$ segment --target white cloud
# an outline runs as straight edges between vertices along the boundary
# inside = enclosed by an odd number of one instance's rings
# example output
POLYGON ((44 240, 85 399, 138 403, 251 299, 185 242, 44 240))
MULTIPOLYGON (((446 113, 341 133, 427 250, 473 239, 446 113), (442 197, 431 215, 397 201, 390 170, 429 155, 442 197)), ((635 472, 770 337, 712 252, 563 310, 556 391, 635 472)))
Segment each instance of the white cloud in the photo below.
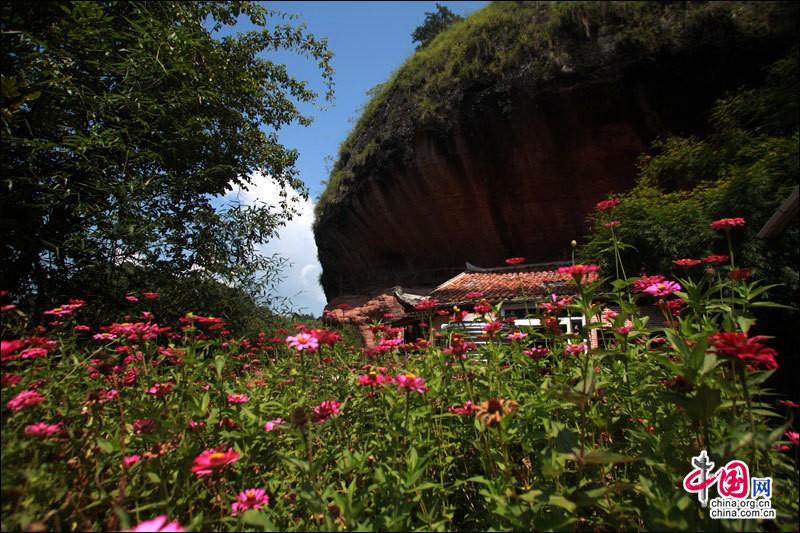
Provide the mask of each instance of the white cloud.
MULTIPOLYGON (((294 190, 289 190, 290 196, 300 199, 296 206, 299 212, 285 226, 278 228, 278 236, 259 248, 264 255, 276 254, 289 260, 289 264, 282 273, 283 280, 276 286, 276 294, 288 299, 293 311, 320 316, 326 303, 324 294, 317 278, 322 270, 317 258, 317 250, 313 235, 312 227, 314 216, 314 201, 301 199, 294 190)), ((256 201, 277 207, 280 200, 280 188, 272 180, 257 174, 253 179, 253 183, 247 191, 235 190, 230 194, 238 197, 242 203, 253 205, 256 201)))

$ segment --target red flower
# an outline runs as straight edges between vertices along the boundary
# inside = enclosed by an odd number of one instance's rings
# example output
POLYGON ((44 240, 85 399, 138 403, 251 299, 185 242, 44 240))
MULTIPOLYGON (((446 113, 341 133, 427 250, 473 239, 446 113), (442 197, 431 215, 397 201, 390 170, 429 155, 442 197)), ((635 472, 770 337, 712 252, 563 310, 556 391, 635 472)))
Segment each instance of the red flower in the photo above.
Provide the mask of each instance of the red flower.
POLYGON ((494 320, 484 325, 481 329, 488 334, 492 335, 501 329, 502 329, 503 325, 501 321, 494 320))
POLYGON ((750 278, 752 271, 750 268, 737 268, 732 271, 728 272, 728 277, 737 281, 746 280, 750 278))
POLYGON ((703 258, 702 261, 708 263, 723 263, 729 261, 729 256, 725 255, 711 255, 703 258))
POLYGON ((710 338, 711 344, 716 350, 717 354, 724 357, 733 357, 746 362, 764 366, 769 369, 774 369, 778 367, 775 357, 778 355, 775 350, 760 343, 767 338, 764 336, 756 336, 748 339, 746 332, 720 332, 710 338))
POLYGON ((618 199, 612 198, 600 202, 596 204, 596 208, 600 211, 605 211, 613 208, 620 203, 618 199))
POLYGON ((516 265, 524 263, 525 259, 524 257, 513 257, 505 260, 506 263, 510 265, 516 265))
POLYGON ((673 260, 672 262, 677 265, 679 266, 688 267, 694 266, 699 264, 703 261, 696 259, 691 259, 685 258, 683 259, 673 260))
POLYGON ((728 230, 733 227, 738 226, 745 226, 745 219, 738 217, 736 218, 725 218, 715 221, 710 224, 711 229, 718 230, 728 230))
POLYGON ((594 264, 585 265, 579 264, 569 266, 559 267, 557 272, 567 274, 573 277, 577 285, 580 285, 584 275, 598 270, 598 265, 594 264))
POLYGON ((436 299, 425 300, 420 302, 416 304, 415 309, 421 311, 435 309, 436 305, 439 301, 436 299))

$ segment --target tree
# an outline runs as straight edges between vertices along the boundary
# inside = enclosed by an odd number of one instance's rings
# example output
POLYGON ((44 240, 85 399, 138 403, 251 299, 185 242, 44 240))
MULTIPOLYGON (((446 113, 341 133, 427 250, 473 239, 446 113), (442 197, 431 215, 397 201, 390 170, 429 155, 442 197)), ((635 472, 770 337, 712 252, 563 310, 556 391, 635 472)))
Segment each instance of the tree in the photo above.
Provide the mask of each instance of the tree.
POLYGON ((418 50, 426 46, 438 35, 452 24, 464 18, 451 12, 448 8, 436 3, 437 12, 425 12, 425 20, 423 24, 417 27, 411 35, 412 39, 412 43, 419 43, 416 47, 418 50))
POLYGON ((115 272, 125 263, 173 277, 199 271, 224 283, 252 285, 271 263, 257 254, 255 246, 268 240, 295 211, 287 194, 277 206, 231 204, 217 210, 212 203, 236 187, 248 188, 257 172, 271 178, 283 187, 306 192, 295 167, 297 152, 280 144, 276 131, 292 122, 311 123, 298 109, 298 103, 318 103, 320 96, 268 58, 268 53, 287 49, 317 61, 326 88, 325 101, 332 100, 332 56, 325 41, 289 24, 272 23, 280 14, 248 2, 118 2, 54 2, 2 3, 2 121, 3 169, 0 187, 0 274, 2 287, 19 294, 34 292, 41 296, 64 294, 75 288, 101 290, 115 283, 115 272), (219 32, 235 24, 244 16, 258 29, 219 38, 219 32))

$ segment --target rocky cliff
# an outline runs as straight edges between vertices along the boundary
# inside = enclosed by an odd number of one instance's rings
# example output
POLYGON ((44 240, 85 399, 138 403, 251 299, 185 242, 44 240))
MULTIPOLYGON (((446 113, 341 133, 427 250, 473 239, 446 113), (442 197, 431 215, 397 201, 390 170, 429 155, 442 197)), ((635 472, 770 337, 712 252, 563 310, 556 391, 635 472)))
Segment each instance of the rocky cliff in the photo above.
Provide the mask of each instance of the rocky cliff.
POLYGON ((507 257, 522 256, 531 262, 569 259, 570 241, 586 234, 585 217, 597 202, 634 185, 637 161, 655 139, 673 134, 701 134, 707 129, 710 106, 726 91, 763 80, 763 67, 776 59, 797 38, 780 25, 782 3, 755 4, 714 2, 705 12, 693 11, 697 4, 675 3, 634 12, 606 3, 555 13, 558 3, 491 6, 439 38, 422 54, 433 70, 425 76, 425 64, 416 65, 413 58, 387 83, 344 145, 317 214, 314 232, 323 271, 321 282, 328 298, 399 284, 435 285, 461 270, 466 262, 497 266, 507 257), (437 66, 434 54, 454 54, 454 47, 482 68, 463 68, 462 78, 434 84, 431 77, 457 68, 437 66), (499 39, 529 40, 529 49, 516 52, 515 60, 502 59, 506 45, 489 46, 493 34, 499 39), (422 71, 422 81, 406 81, 422 71), (469 40, 477 32, 482 39, 469 40))

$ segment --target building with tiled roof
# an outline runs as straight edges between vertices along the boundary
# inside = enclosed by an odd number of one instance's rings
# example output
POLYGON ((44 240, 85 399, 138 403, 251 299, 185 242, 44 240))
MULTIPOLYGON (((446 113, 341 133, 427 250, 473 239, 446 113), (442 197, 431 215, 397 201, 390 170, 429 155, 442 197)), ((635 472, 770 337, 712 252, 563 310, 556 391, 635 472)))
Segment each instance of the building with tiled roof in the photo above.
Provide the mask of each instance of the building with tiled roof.
MULTIPOLYGON (((480 292, 489 303, 496 303, 501 301, 517 302, 548 297, 553 294, 564 296, 576 294, 577 287, 569 274, 559 272, 557 268, 570 265, 569 262, 550 263, 508 266, 493 268, 481 268, 468 263, 465 271, 438 286, 428 294, 429 298, 438 300, 440 306, 464 305, 477 299, 469 293, 480 292)), ((597 272, 591 272, 584 277, 587 284, 598 280, 597 272)))

